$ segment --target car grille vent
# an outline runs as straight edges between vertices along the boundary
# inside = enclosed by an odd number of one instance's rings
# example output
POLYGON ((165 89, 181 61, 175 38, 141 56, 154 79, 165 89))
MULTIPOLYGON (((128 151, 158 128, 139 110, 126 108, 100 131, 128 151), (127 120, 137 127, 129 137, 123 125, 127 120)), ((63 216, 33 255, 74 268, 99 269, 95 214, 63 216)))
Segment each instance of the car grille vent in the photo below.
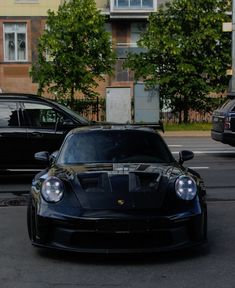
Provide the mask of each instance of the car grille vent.
POLYGON ((170 232, 166 231, 161 231, 153 233, 145 234, 140 233, 114 234, 109 234, 103 233, 95 235, 95 242, 93 237, 88 233, 80 234, 75 232, 71 238, 71 245, 75 247, 86 249, 126 249, 124 250, 131 249, 150 249, 156 247, 160 248, 161 247, 165 247, 174 243, 173 238, 170 232))
POLYGON ((85 167, 87 170, 88 171, 112 171, 113 169, 113 164, 103 164, 99 166, 98 164, 86 164, 85 167))
POLYGON ((124 232, 139 232, 156 231, 160 229, 164 229, 167 224, 169 228, 171 226, 170 225, 169 221, 162 219, 163 220, 158 219, 157 221, 154 219, 135 219, 137 220, 132 219, 126 220, 128 219, 122 220, 118 219, 118 220, 111 219, 105 220, 83 220, 81 219, 76 221, 76 228, 74 227, 77 230, 83 232, 81 231, 94 232, 105 232, 109 233, 124 232))
POLYGON ((108 193, 112 192, 120 194, 120 192, 125 193, 131 192, 154 193, 157 191, 159 183, 161 178, 161 174, 153 173, 132 172, 127 175, 109 175, 109 177, 107 173, 89 173, 79 174, 78 177, 80 184, 82 188, 85 192, 104 192, 108 193))
POLYGON ((132 192, 136 192, 140 191, 145 192, 153 192, 153 190, 157 190, 160 179, 160 175, 155 173, 132 173, 135 175, 130 174, 130 191, 132 192))
POLYGON ((103 186, 104 181, 102 180, 103 176, 103 174, 93 173, 91 174, 79 175, 78 178, 82 187, 85 192, 104 192, 105 190, 105 188, 103 186))

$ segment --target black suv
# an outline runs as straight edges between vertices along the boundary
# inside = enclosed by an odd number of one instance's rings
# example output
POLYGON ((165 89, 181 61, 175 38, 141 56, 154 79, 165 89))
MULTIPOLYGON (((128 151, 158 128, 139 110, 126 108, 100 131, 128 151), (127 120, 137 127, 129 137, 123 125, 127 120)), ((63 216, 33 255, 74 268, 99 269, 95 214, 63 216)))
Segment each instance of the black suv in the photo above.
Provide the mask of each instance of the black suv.
POLYGON ((212 117, 212 123, 211 136, 214 140, 222 142, 222 143, 232 145, 230 146, 235 146, 235 99, 228 99, 221 107, 213 112, 212 117))
POLYGON ((90 121, 84 118, 62 105, 50 100, 29 94, 20 94, 13 93, 9 94, 0 94, 0 171, 19 169, 36 169, 41 168, 37 160, 35 161, 34 156, 35 152, 46 150, 52 152, 59 148, 66 134, 73 128, 79 126, 85 126, 90 125, 90 121))

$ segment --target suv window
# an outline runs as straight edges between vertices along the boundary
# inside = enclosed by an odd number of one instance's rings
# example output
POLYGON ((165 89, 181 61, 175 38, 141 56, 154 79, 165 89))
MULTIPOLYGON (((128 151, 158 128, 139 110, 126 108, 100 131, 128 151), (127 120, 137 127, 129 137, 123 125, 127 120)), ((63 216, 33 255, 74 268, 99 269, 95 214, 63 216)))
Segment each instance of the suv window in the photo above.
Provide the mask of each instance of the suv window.
POLYGON ((0 102, 0 127, 18 127, 19 125, 19 112, 17 108, 17 104, 12 102, 0 102))
POLYGON ((231 110, 233 113, 235 110, 235 102, 233 102, 233 108, 232 106, 231 110))
POLYGON ((37 127, 47 128, 51 128, 54 129, 58 123, 61 123, 65 121, 66 117, 61 113, 52 107, 51 107, 47 105, 35 103, 25 103, 23 104, 24 108, 24 115, 26 119, 28 126, 37 127))
POLYGON ((227 100, 221 107, 219 110, 226 112, 235 111, 235 100, 227 100))

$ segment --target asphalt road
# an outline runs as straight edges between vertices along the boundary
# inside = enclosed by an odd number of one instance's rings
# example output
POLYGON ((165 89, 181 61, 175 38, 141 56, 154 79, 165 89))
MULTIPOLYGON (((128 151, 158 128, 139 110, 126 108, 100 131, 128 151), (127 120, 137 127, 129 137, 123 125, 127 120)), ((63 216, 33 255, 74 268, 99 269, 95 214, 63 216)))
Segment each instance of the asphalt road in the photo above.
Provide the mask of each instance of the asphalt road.
MULTIPOLYGON (((75 287, 84 288, 98 287, 157 288, 194 288, 198 287, 229 288, 235 288, 235 251, 234 247, 235 239, 235 188, 235 167, 234 163, 235 157, 235 148, 214 142, 208 137, 191 138, 167 137, 166 140, 177 159, 178 150, 189 149, 195 152, 195 159, 185 162, 185 166, 193 168, 199 172, 205 180, 208 193, 208 244, 191 251, 184 251, 169 253, 133 256, 121 255, 112 256, 108 255, 86 255, 54 252, 46 250, 39 250, 31 246, 27 236, 26 223, 26 206, 6 206, 0 208, 0 282, 0 288, 42 288, 68 288, 75 287)), ((1 183, 0 188, 4 187, 5 191, 1 190, 0 196, 7 201, 6 197, 14 196, 20 198, 28 196, 24 193, 20 196, 20 188, 29 187, 29 183, 23 184, 22 179, 18 179, 18 192, 10 193, 17 184, 11 179, 10 183, 1 183)), ((25 204, 23 202, 14 204, 25 204)), ((9 201, 14 201, 12 197, 9 201)))
POLYGON ((183 251, 175 253, 156 254, 136 256, 120 255, 116 256, 104 255, 86 255, 52 252, 47 250, 42 251, 32 247, 27 237, 26 224, 26 207, 5 207, 0 209, 1 224, 0 229, 0 281, 1 288, 55 288, 59 287, 64 288, 78 287, 83 288, 99 287, 148 288, 194 288, 198 287, 231 288, 235 287, 235 251, 234 247, 235 237, 234 221, 235 217, 235 201, 222 202, 217 201, 208 203, 209 223, 208 235, 209 241, 207 246, 198 248, 192 251, 183 251))

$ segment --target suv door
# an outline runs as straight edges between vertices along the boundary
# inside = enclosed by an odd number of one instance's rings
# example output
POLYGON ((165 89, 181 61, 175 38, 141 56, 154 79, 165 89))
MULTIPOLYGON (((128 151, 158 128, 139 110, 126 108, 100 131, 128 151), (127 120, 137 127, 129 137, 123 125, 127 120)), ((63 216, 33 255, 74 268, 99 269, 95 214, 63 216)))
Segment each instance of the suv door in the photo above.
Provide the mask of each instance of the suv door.
POLYGON ((26 118, 28 136, 27 141, 27 158, 26 160, 29 166, 36 168, 43 165, 34 159, 34 153, 41 151, 48 151, 52 153, 56 150, 58 150, 63 141, 65 136, 68 132, 70 130, 76 126, 73 120, 69 118, 69 116, 56 108, 44 103, 22 102, 21 107, 25 120, 26 118))
POLYGON ((10 100, 4 99, 0 101, 0 169, 3 170, 16 168, 24 166, 24 161, 25 149, 27 141, 27 130, 24 126, 22 115, 18 108, 19 108, 19 104, 10 100))

